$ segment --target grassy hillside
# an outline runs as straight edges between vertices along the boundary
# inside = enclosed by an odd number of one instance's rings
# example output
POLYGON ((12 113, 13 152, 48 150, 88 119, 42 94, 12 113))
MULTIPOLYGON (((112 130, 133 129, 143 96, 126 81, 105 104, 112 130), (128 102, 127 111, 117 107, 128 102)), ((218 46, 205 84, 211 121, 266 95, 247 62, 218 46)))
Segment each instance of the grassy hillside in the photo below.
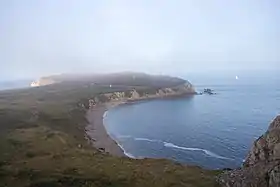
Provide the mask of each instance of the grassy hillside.
MULTIPOLYGON (((114 76, 108 76, 104 85, 98 84, 94 84, 88 79, 85 81, 67 81, 63 83, 40 87, 35 88, 0 92, 0 186, 22 187, 53 187, 57 186, 78 187, 82 186, 103 187, 128 187, 135 186, 139 187, 146 186, 160 187, 171 186, 188 186, 209 187, 216 186, 215 177, 218 172, 204 170, 198 167, 184 166, 170 161, 153 159, 135 160, 127 158, 119 158, 111 156, 92 147, 86 142, 85 137, 84 128, 86 124, 85 115, 86 109, 82 108, 79 104, 85 102, 91 97, 103 93, 127 90, 132 87, 139 90, 144 89, 153 89, 149 81, 146 86, 143 82, 140 85, 132 80, 122 82, 117 86, 110 87, 106 84, 112 84, 116 80, 114 76)), ((163 80, 161 85, 173 85, 173 81, 163 80)), ((154 82, 159 81, 155 79, 154 82)))
POLYGON ((188 83, 188 82, 182 79, 174 77, 166 76, 158 76, 160 75, 155 76, 142 73, 123 72, 125 73, 102 74, 83 74, 85 75, 79 74, 67 74, 57 75, 46 77, 44 77, 39 80, 42 85, 46 85, 55 83, 68 82, 81 82, 79 81, 85 82, 85 81, 97 84, 104 85, 110 85, 108 84, 117 85, 123 85, 128 86, 126 85, 135 86, 143 86, 148 87, 146 86, 155 87, 171 87, 179 84, 188 83))

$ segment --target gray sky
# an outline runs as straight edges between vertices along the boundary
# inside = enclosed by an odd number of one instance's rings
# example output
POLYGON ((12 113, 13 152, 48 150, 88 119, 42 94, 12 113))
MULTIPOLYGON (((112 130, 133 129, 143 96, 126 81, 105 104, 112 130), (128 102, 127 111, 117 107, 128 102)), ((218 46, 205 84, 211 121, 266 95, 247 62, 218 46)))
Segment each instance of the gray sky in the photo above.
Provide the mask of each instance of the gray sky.
POLYGON ((93 0, 0 0, 0 78, 5 79, 13 78, 38 77, 45 75, 67 72, 76 72, 117 71, 126 70, 143 71, 153 73, 171 73, 225 71, 251 69, 255 70, 272 69, 280 69, 280 1, 276 0, 143 0, 119 0, 111 1, 101 0, 97 1, 93 0))

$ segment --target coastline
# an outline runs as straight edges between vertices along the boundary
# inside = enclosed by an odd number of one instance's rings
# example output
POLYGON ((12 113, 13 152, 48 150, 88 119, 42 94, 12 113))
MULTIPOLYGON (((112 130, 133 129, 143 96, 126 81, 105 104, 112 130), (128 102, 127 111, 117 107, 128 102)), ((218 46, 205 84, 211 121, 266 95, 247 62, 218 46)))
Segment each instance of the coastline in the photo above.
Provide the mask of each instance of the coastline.
POLYGON ((121 105, 132 104, 137 103, 143 101, 147 101, 159 99, 159 100, 164 99, 172 99, 193 96, 192 94, 180 94, 176 95, 171 95, 163 97, 151 97, 134 99, 118 101, 113 101, 99 105, 97 105, 91 108, 86 112, 86 116, 88 123, 85 128, 86 135, 92 145, 99 150, 114 156, 121 157, 126 157, 136 159, 132 154, 126 153, 124 149, 114 138, 109 135, 105 127, 104 120, 103 122, 104 116, 105 116, 107 111, 113 108, 121 105))
POLYGON ((104 116, 111 107, 118 106, 113 104, 109 105, 108 104, 106 105, 100 105, 88 110, 86 114, 86 117, 88 121, 88 123, 86 127, 86 134, 93 146, 101 151, 106 152, 114 156, 121 157, 127 157, 127 156, 121 146, 108 134, 106 129, 105 128, 103 121, 104 116))

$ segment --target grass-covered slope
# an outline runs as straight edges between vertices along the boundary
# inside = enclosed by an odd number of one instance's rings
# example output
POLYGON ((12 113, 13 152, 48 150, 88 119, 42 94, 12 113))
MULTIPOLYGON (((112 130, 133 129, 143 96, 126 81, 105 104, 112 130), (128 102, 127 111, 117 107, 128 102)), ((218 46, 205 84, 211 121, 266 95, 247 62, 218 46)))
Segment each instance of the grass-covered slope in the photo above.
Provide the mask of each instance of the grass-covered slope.
MULTIPOLYGON (((79 105, 92 97, 102 93, 127 90, 133 87, 139 89, 153 88, 148 80, 147 87, 143 82, 140 86, 132 80, 127 80, 117 86, 110 87, 106 84, 112 84, 117 78, 108 76, 105 84, 92 84, 90 80, 84 81, 67 81, 63 83, 40 87, 35 88, 0 92, 0 186, 23 187, 27 186, 46 187, 65 186, 69 187, 73 186, 112 187, 126 187, 137 186, 141 187, 190 186, 203 186, 207 187, 216 186, 215 179, 217 172, 204 170, 198 167, 185 166, 166 160, 147 159, 141 160, 135 160, 127 158, 118 158, 99 151, 86 142, 84 128, 86 124, 85 115, 86 109, 79 105)), ((172 81, 164 80, 165 86, 175 84, 172 81)), ((149 77, 153 83, 153 77, 149 77)))
POLYGON ((171 87, 179 84, 188 83, 188 82, 184 80, 179 78, 161 75, 153 76, 155 75, 150 75, 143 73, 121 72, 123 73, 103 74, 66 74, 43 77, 37 82, 42 85, 47 85, 56 83, 67 82, 77 82, 81 81, 84 82, 86 81, 97 84, 106 85, 112 84, 113 85, 123 85, 128 86, 126 85, 135 86, 145 86, 145 87, 149 86, 154 87, 171 87))

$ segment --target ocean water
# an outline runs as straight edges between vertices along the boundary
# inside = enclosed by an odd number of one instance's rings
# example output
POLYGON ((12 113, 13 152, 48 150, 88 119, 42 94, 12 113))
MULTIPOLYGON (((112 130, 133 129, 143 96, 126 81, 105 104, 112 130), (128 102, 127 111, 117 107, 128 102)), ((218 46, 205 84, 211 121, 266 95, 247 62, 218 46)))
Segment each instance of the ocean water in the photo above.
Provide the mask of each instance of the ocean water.
POLYGON ((17 89, 22 88, 26 88, 30 87, 30 82, 31 84, 32 80, 20 80, 14 81, 16 80, 13 80, 9 81, 0 81, 0 91, 3 90, 17 89))
POLYGON ((268 125, 275 116, 280 113, 280 81, 278 77, 271 74, 267 74, 262 76, 256 75, 240 77, 236 81, 235 76, 213 77, 208 77, 190 76, 190 80, 196 87, 198 91, 204 88, 209 88, 214 89, 217 95, 199 95, 177 99, 170 99, 147 101, 140 102, 136 104, 123 105, 109 110, 104 117, 104 123, 107 130, 111 137, 116 140, 128 156, 135 158, 165 158, 174 160, 185 164, 196 165, 211 169, 228 168, 235 168, 240 166, 245 158, 254 140, 267 130, 268 125))

